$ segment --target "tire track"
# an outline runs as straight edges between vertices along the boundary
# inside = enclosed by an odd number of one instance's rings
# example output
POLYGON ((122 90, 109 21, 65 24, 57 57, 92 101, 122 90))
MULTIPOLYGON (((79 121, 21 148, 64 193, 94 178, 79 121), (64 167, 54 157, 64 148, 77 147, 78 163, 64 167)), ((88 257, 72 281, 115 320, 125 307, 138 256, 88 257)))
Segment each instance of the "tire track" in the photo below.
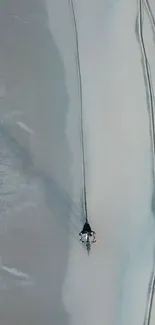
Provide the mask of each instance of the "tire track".
POLYGON ((152 12, 151 7, 148 0, 144 0, 145 7, 149 18, 151 23, 152 29, 154 33, 154 42, 155 40, 155 19, 152 12))
POLYGON ((138 0, 138 8, 139 6, 137 18, 138 36, 141 51, 142 57, 142 62, 144 75, 146 88, 146 93, 148 100, 148 107, 149 119, 150 131, 152 150, 152 169, 153 183, 153 187, 155 183, 155 164, 154 160, 155 156, 155 140, 154 142, 155 136, 155 131, 154 112, 154 106, 155 108, 153 89, 152 83, 151 74, 149 63, 147 57, 144 41, 143 36, 143 11, 142 0, 138 0))
POLYGON ((82 205, 82 209, 84 206, 84 222, 87 221, 88 223, 88 207, 87 202, 86 183, 86 170, 85 165, 86 167, 85 158, 84 138, 83 121, 83 103, 82 84, 81 70, 80 63, 79 48, 78 35, 76 19, 74 7, 73 0, 68 0, 71 14, 72 18, 72 23, 74 31, 75 39, 75 43, 76 51, 75 55, 76 57, 76 61, 77 73, 79 90, 80 104, 80 119, 81 137, 82 157, 82 168, 83 178, 82 205))
MULTIPOLYGON (((140 46, 142 58, 142 63, 144 75, 145 84, 146 88, 146 93, 148 101, 149 124, 150 128, 150 132, 152 152, 152 167, 153 187, 153 198, 154 200, 155 186, 155 132, 154 111, 155 105, 154 100, 154 96, 152 82, 151 73, 149 64, 146 52, 144 39, 143 36, 143 4, 142 0, 138 0, 137 26, 137 30, 138 38, 140 46)), ((154 254, 153 265, 149 283, 147 300, 146 305, 143 325, 149 325, 150 323, 153 303, 155 284, 155 247, 154 249, 154 254)), ((155 23, 153 15, 148 0, 144 0, 145 6, 151 22, 152 26, 155 32, 155 23)))

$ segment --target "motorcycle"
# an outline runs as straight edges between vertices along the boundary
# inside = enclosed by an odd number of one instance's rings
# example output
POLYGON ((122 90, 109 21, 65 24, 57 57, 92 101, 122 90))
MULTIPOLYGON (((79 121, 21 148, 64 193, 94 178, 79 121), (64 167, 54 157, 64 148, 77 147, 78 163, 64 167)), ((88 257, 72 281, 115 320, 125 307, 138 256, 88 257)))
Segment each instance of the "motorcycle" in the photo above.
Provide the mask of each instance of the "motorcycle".
POLYGON ((89 254, 91 250, 91 245, 96 242, 96 233, 93 231, 92 230, 88 222, 85 222, 84 226, 82 230, 79 234, 80 239, 79 239, 81 243, 85 244, 88 255, 89 255, 89 254))

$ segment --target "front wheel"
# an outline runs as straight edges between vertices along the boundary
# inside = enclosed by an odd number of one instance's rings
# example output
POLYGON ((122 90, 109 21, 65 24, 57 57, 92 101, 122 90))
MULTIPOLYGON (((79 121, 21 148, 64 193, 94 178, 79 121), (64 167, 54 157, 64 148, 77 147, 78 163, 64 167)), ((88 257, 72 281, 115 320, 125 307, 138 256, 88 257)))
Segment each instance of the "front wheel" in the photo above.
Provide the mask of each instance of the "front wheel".
POLYGON ((89 238, 86 243, 86 247, 88 254, 88 256, 91 250, 91 241, 90 243, 89 238))

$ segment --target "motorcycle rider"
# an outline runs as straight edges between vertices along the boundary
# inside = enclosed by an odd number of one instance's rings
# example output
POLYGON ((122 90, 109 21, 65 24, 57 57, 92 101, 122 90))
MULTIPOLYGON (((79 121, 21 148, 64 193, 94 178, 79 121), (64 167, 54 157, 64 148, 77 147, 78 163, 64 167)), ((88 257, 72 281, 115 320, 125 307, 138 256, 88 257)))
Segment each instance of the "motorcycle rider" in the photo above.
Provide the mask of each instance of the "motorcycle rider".
POLYGON ((87 241, 88 240, 93 243, 96 242, 96 233, 93 231, 92 230, 88 222, 86 221, 81 232, 79 234, 80 238, 80 242, 82 243, 86 243, 87 241))

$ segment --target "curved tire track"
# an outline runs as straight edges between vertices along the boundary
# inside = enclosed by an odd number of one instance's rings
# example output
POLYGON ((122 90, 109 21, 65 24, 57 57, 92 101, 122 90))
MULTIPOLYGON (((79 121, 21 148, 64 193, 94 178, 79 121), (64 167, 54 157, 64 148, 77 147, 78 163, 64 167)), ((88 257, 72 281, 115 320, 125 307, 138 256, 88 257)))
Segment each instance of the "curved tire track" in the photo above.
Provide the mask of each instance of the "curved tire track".
POLYGON ((153 32, 154 32, 154 38, 155 36, 155 19, 152 12, 151 7, 148 0, 144 0, 145 7, 149 18, 151 23, 153 32))
MULTIPOLYGON (((155 192, 155 132, 154 111, 155 105, 154 100, 154 96, 151 75, 150 68, 146 52, 144 39, 143 36, 143 2, 142 0, 138 0, 137 26, 138 36, 141 51, 144 76, 146 88, 146 92, 148 99, 148 107, 149 119, 150 131, 152 150, 152 165, 153 187, 153 196, 155 192)), ((150 278, 148 290, 148 295, 147 299, 145 312, 143 325, 148 325, 150 324, 152 308, 154 295, 155 283, 155 247, 154 250, 154 256, 152 272, 150 278)), ((152 26, 155 32, 155 21, 148 0, 144 0, 145 6, 149 16, 152 26)))

